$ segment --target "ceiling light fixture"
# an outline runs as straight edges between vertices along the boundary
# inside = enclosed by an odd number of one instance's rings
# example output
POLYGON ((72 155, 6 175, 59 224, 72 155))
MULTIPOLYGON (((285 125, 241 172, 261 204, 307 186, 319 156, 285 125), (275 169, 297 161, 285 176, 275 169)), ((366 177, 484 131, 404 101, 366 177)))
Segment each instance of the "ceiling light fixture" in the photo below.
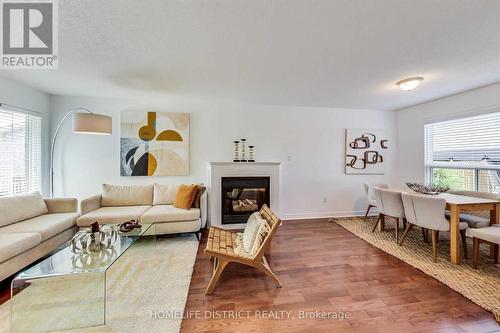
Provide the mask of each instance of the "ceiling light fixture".
POLYGON ((410 91, 416 88, 424 78, 422 77, 412 77, 397 82, 396 85, 398 85, 401 90, 406 91, 410 91))

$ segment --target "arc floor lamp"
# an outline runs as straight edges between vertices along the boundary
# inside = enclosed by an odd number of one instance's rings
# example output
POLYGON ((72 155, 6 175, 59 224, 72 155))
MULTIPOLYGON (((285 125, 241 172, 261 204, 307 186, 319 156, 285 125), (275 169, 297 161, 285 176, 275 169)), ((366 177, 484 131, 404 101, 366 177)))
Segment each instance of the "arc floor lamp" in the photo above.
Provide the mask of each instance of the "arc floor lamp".
POLYGON ((54 193, 54 154, 58 136, 62 125, 69 116, 73 114, 73 133, 93 134, 108 135, 112 135, 112 117, 95 113, 85 108, 74 108, 67 112, 58 125, 54 133, 51 144, 51 150, 50 157, 51 155, 50 168, 50 196, 53 197, 54 193))

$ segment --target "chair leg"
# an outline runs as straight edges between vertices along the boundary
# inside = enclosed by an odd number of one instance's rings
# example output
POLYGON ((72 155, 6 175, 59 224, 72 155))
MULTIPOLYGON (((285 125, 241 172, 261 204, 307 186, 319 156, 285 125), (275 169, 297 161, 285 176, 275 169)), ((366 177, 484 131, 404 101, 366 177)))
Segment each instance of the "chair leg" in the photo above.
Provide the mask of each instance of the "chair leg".
POLYGON ((372 230, 373 233, 376 229, 379 223, 381 222, 382 216, 383 215, 379 214, 378 218, 372 230))
POLYGON ((403 243, 409 232, 413 227, 414 226, 410 223, 407 223, 407 225, 400 241, 399 240, 399 245, 400 247, 403 243))
POLYGON ((422 232, 423 239, 426 244, 428 242, 428 238, 427 229, 423 228, 421 228, 422 232))
POLYGON ((436 231, 436 243, 440 242, 439 241, 439 231, 436 231))
POLYGON ((375 207, 371 205, 368 205, 366 212, 363 219, 363 222, 365 222, 368 216, 369 212, 372 207, 375 207))
POLYGON ((432 230, 432 249, 433 261, 436 262, 437 262, 437 232, 436 230, 432 230))
POLYGON ((462 243, 464 256, 465 259, 468 259, 467 247, 466 232, 465 230, 460 230, 460 235, 462 243))
POLYGON ((256 268, 257 268, 271 278, 279 289, 281 287, 281 283, 279 279, 272 271, 269 266, 264 256, 262 259, 262 263, 257 264, 256 268))
POLYGON ((381 218, 380 227, 380 231, 385 231, 385 215, 382 214, 381 218))
POLYGON ((499 246, 498 244, 494 244, 493 246, 494 252, 494 263, 497 264, 498 264, 499 260, 499 246))
POLYGON ((396 243, 398 243, 399 239, 399 218, 396 218, 395 229, 396 243))
POLYGON ((205 292, 206 296, 212 293, 219 278, 220 278, 221 274, 225 268, 228 263, 227 261, 223 260, 221 260, 217 258, 217 261, 215 269, 213 273, 213 275, 205 292))
POLYGON ((475 237, 473 237, 473 268, 476 269, 477 269, 478 260, 479 250, 479 239, 475 237))

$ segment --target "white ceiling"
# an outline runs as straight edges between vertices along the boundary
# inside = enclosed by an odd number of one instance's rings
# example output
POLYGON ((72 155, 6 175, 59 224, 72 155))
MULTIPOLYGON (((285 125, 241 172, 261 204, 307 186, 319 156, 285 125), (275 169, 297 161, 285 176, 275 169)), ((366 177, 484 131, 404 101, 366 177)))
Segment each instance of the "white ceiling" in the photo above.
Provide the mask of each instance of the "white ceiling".
POLYGON ((395 109, 500 81, 500 1, 494 0, 276 0, 59 0, 59 70, 1 71, 0 75, 27 83, 49 93, 94 96, 127 96, 157 94, 195 98, 227 99, 259 104, 377 109, 395 109), (394 82, 410 76, 426 77, 420 87, 410 93, 399 91, 394 82))

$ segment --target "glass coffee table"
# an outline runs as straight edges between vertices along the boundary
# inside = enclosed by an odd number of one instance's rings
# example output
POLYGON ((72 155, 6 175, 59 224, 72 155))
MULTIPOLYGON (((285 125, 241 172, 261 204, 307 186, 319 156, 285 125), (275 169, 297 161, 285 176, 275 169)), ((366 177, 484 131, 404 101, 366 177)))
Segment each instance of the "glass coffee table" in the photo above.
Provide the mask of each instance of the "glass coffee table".
POLYGON ((56 250, 44 260, 26 269, 17 275, 12 282, 11 289, 11 332, 53 332, 105 325, 106 321, 107 294, 106 281, 108 272, 113 265, 128 254, 140 256, 142 251, 149 251, 156 247, 156 233, 154 224, 142 224, 142 227, 127 233, 120 232, 118 237, 111 247, 89 254, 75 254, 70 250, 68 242, 56 250))

